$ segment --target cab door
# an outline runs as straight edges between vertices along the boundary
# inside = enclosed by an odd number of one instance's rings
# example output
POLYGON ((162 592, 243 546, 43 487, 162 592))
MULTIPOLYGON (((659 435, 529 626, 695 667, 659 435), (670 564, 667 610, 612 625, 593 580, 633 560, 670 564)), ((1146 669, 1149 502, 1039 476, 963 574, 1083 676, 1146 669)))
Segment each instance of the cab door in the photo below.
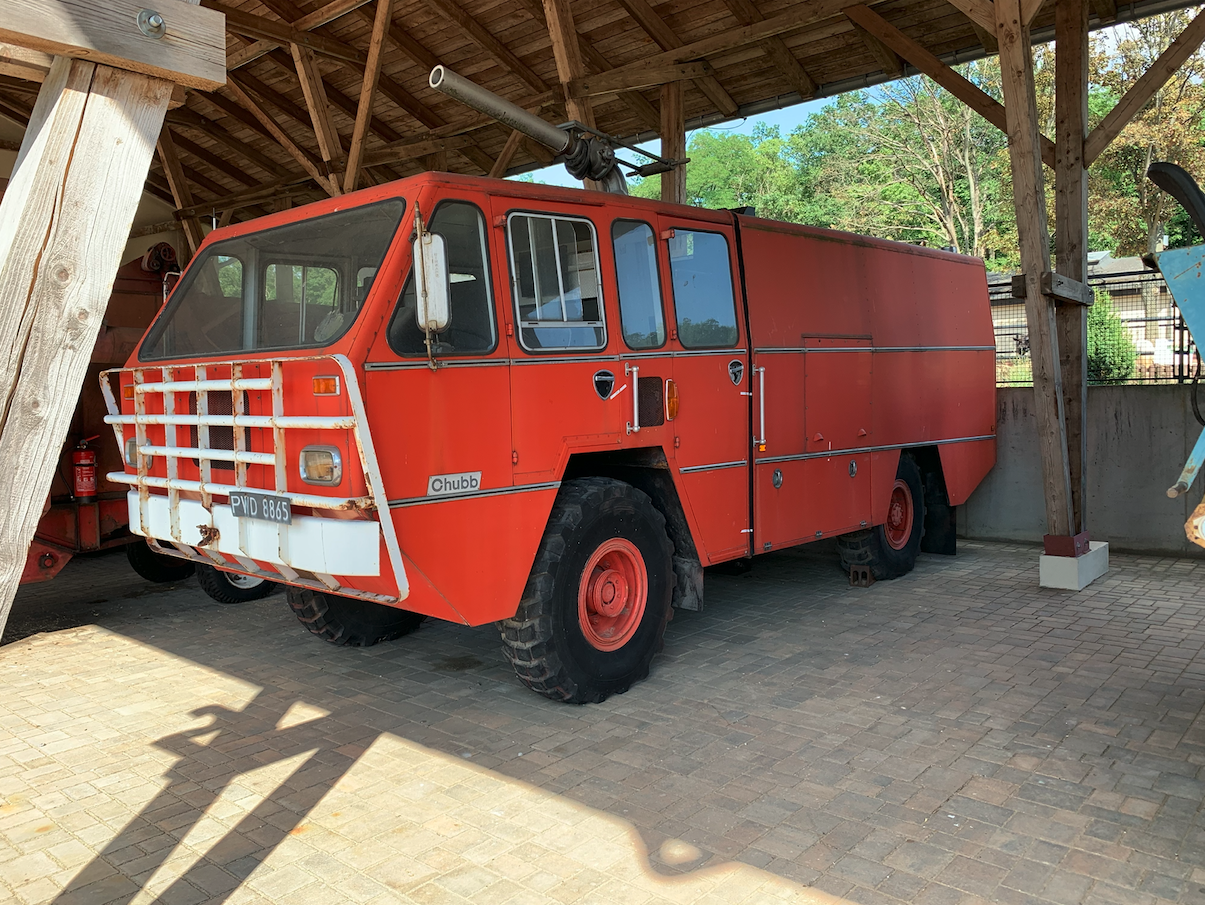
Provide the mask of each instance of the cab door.
POLYGON ((751 555, 750 497, 751 401, 754 390, 742 306, 738 303, 735 240, 731 227, 722 224, 696 223, 663 216, 659 222, 661 252, 666 260, 667 297, 672 305, 671 342, 674 347, 673 375, 681 402, 674 426, 674 457, 684 504, 693 516, 704 565, 751 555))

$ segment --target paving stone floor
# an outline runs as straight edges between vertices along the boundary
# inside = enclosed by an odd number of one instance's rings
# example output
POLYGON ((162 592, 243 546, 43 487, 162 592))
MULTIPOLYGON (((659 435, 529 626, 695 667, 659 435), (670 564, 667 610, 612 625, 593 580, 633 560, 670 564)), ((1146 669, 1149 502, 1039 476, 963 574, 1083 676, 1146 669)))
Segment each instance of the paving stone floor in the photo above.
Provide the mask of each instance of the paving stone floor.
POLYGON ((864 590, 847 588, 827 549, 788 551, 764 557, 747 574, 709 574, 706 612, 677 614, 650 679, 602 705, 571 707, 549 703, 518 686, 501 660, 494 631, 428 623, 411 638, 365 650, 331 648, 303 633, 278 595, 244 607, 214 605, 190 582, 165 591, 123 577, 124 557, 75 562, 58 582, 21 593, 14 625, 36 626, 41 615, 72 606, 77 627, 32 635, 0 649, 0 900, 30 903, 462 903, 831 902, 1179 903, 1205 903, 1205 561, 1114 556, 1111 573, 1079 595, 1038 589, 1035 548, 965 542, 957 559, 924 556, 913 575, 864 590))

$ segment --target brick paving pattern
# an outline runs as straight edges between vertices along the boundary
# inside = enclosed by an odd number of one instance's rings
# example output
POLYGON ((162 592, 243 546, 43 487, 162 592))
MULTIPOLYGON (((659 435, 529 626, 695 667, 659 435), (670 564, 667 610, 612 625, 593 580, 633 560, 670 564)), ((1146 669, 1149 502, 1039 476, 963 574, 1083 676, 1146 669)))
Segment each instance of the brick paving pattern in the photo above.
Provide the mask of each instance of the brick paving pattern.
POLYGON ((413 637, 365 650, 331 648, 303 633, 278 595, 245 607, 212 605, 191 582, 166 592, 112 580, 113 561, 73 564, 60 582, 22 593, 18 614, 103 587, 125 603, 97 603, 97 624, 29 637, 0 650, 0 899, 29 903, 436 903, 857 902, 1205 905, 1205 561, 1114 556, 1111 572, 1080 595, 1037 589, 1035 548, 966 542, 955 560, 925 555, 913 575, 865 590, 849 589, 827 551, 803 549, 765 556, 746 574, 709 574, 706 612, 677 614, 651 679, 600 706, 555 706, 520 687, 502 663, 495 632, 427 622, 413 637))

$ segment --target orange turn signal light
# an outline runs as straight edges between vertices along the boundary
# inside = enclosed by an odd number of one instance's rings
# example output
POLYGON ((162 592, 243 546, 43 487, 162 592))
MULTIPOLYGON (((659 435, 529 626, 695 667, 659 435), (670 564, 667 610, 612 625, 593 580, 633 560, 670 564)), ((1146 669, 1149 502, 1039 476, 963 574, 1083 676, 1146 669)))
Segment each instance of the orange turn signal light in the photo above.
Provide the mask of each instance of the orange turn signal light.
POLYGON ((676 383, 673 379, 667 379, 665 383, 665 397, 666 421, 672 421, 677 417, 679 410, 679 395, 676 383))
POLYGON ((313 394, 317 396, 328 396, 339 395, 339 378, 336 376, 315 376, 312 382, 313 390, 313 394))
POLYGON ((126 400, 133 400, 135 396, 135 389, 133 384, 127 384, 122 387, 122 397, 126 400))

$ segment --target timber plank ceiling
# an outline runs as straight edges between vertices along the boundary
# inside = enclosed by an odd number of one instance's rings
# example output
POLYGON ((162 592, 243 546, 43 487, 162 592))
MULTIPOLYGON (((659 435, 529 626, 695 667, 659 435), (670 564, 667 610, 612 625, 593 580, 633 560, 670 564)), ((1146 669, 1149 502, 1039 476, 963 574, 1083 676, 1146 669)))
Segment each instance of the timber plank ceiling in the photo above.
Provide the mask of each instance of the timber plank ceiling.
MULTIPOLYGON (((849 0, 569 0, 586 77, 616 69, 627 73, 654 64, 706 61, 712 74, 684 82, 687 125, 691 129, 885 81, 913 71, 842 13, 849 0)), ((365 146, 363 185, 383 182, 432 168, 477 175, 487 174, 503 151, 510 132, 427 87, 429 69, 437 62, 557 124, 568 119, 542 0, 395 0, 365 146)), ((320 170, 325 166, 289 42, 308 42, 322 78, 343 155, 348 154, 377 5, 369 0, 203 0, 203 4, 227 13, 228 75, 320 170)), ((228 86, 215 93, 187 90, 182 104, 169 111, 166 125, 198 214, 226 212, 236 220, 261 215, 284 197, 301 203, 327 194, 228 86)), ((949 64, 995 52, 990 40, 951 0, 865 0, 875 14, 949 64)), ((597 127, 619 137, 647 139, 658 131, 658 88, 650 85, 591 97, 597 127)), ((1093 0, 1093 28, 1186 5, 1176 0, 1151 0, 1129 4, 1093 0)), ((39 85, 0 75, 0 114, 27 121, 39 85)), ((524 140, 504 168, 511 174, 550 162, 550 153, 524 140)), ((1052 36, 1055 0, 1047 0, 1033 24, 1035 42, 1052 36)), ((146 189, 170 202, 174 199, 158 155, 146 189)))

